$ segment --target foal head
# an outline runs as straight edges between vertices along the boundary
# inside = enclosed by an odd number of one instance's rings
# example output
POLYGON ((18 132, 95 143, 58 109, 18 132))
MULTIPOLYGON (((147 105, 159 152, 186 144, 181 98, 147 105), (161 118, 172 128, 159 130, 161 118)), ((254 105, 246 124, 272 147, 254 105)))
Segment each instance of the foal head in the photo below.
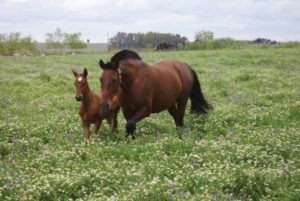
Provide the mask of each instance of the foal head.
POLYGON ((82 101, 83 97, 83 95, 87 93, 89 89, 87 79, 88 72, 86 68, 85 67, 82 74, 76 72, 76 71, 72 69, 72 71, 74 75, 75 79, 75 82, 74 82, 76 90, 76 94, 75 99, 78 101, 82 101))
POLYGON ((102 111, 105 112, 111 109, 113 99, 118 92, 120 84, 120 80, 119 75, 117 68, 117 66, 110 62, 105 63, 101 60, 100 59, 99 64, 101 69, 103 69, 103 71, 100 77, 101 88, 102 100, 103 104, 102 105, 102 111))

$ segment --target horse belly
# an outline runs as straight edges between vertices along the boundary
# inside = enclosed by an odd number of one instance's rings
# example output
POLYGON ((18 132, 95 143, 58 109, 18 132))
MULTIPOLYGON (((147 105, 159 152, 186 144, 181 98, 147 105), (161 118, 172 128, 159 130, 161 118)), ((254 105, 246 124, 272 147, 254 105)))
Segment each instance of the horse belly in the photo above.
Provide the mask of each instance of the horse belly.
POLYGON ((152 113, 157 113, 167 109, 171 107, 176 101, 179 95, 173 90, 171 94, 170 91, 160 94, 162 95, 157 95, 153 97, 152 108, 152 113))
POLYGON ((160 106, 156 106, 152 107, 152 109, 151 113, 158 113, 163 111, 169 108, 171 105, 167 106, 158 105, 160 106))
POLYGON ((160 112, 169 108, 176 102, 178 98, 182 93, 182 84, 180 79, 178 75, 176 75, 176 74, 172 76, 170 75, 171 74, 163 76, 165 77, 169 76, 169 77, 168 81, 162 80, 162 82, 160 83, 155 83, 153 89, 152 111, 156 113, 156 112, 160 112))

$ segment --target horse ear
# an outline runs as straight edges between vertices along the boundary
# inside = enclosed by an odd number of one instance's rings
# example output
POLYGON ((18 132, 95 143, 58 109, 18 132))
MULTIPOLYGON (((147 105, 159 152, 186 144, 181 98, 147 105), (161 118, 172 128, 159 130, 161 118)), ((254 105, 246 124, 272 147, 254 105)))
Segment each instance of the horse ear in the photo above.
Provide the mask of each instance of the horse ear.
POLYGON ((85 67, 83 73, 84 77, 87 77, 88 75, 88 71, 85 67))
POLYGON ((71 69, 75 78, 76 77, 78 76, 78 73, 73 69, 71 69))
POLYGON ((100 68, 102 68, 103 69, 105 65, 102 59, 100 59, 99 64, 100 68))
POLYGON ((118 61, 113 61, 111 62, 112 66, 113 69, 117 69, 119 64, 118 61))

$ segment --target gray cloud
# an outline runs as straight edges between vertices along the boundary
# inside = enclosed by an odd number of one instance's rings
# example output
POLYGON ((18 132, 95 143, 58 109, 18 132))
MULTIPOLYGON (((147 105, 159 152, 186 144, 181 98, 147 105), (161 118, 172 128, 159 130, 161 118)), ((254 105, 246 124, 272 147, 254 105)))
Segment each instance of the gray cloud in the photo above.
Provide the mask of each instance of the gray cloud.
POLYGON ((0 0, 0 32, 21 32, 26 35, 31 35, 36 39, 40 41, 44 41, 45 33, 54 31, 56 27, 60 27, 64 32, 81 32, 84 38, 88 38, 95 42, 105 42, 109 31, 110 37, 119 31, 134 32, 142 32, 153 31, 177 33, 187 36, 192 41, 195 33, 204 29, 213 31, 216 37, 230 37, 238 39, 253 39, 257 37, 267 37, 277 40, 300 40, 300 2, 296 0, 243 0, 245 1, 233 0, 222 1, 214 0, 188 0, 184 1, 166 0, 119 0, 115 1, 103 0, 67 0, 63 1, 55 0, 50 1, 44 0, 0 0))

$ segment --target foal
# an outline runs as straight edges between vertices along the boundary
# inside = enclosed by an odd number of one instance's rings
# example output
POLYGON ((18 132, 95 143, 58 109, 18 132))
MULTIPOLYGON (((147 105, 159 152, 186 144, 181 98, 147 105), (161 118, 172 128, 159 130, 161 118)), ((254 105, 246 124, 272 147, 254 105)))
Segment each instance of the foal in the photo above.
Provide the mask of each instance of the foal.
POLYGON ((90 124, 94 124, 94 133, 97 134, 100 127, 103 119, 105 118, 114 132, 117 128, 117 115, 120 108, 119 103, 114 103, 115 107, 113 109, 105 111, 101 111, 100 107, 102 103, 101 100, 101 92, 98 94, 96 94, 91 91, 87 80, 88 72, 85 67, 82 75, 73 70, 72 71, 74 75, 75 79, 76 96, 75 97, 77 101, 81 101, 79 113, 80 117, 81 117, 84 137, 86 142, 90 142, 90 124))

